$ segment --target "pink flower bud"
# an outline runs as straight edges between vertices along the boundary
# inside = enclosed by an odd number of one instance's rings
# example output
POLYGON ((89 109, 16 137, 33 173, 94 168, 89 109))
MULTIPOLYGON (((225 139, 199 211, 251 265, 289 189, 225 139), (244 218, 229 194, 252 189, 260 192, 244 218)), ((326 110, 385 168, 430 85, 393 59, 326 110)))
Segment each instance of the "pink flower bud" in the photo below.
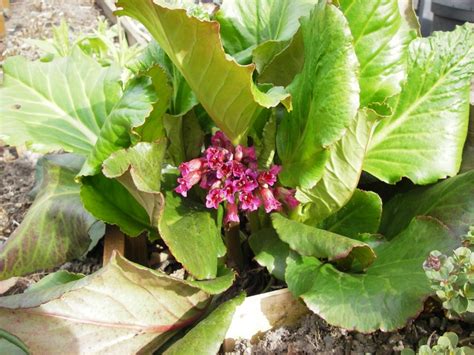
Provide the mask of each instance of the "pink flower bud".
POLYGON ((226 210, 226 214, 224 219, 224 223, 226 226, 235 225, 241 222, 238 215, 238 211, 237 204, 229 203, 227 203, 226 210))
POLYGON ((179 169, 182 175, 186 175, 190 173, 191 172, 198 170, 203 166, 203 162, 201 158, 195 158, 188 162, 183 162, 185 163, 180 164, 179 169))
POLYGON ((281 187, 277 187, 275 190, 276 195, 279 200, 284 202, 288 207, 288 208, 293 209, 297 207, 300 203, 295 197, 295 194, 296 190, 294 189, 288 189, 281 187))
POLYGON ((235 149, 234 155, 234 159, 240 162, 242 160, 243 156, 243 149, 241 145, 237 145, 235 149))
POLYGON ((280 202, 277 200, 275 198, 272 191, 268 188, 260 188, 259 191, 261 197, 263 201, 264 207, 266 212, 269 213, 274 210, 279 210, 282 206, 280 202))

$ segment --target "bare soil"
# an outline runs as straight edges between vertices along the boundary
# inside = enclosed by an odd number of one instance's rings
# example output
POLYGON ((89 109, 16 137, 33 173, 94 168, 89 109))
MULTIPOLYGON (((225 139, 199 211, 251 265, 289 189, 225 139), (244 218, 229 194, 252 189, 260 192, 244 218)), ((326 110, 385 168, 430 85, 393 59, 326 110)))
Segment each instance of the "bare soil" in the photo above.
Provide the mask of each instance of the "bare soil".
POLYGON ((253 346, 247 341, 236 342, 235 352, 242 354, 369 354, 395 354, 406 348, 417 350, 420 345, 428 344, 434 345, 442 334, 447 331, 455 332, 459 336, 460 342, 459 346, 474 346, 474 328, 469 324, 457 321, 452 321, 445 318, 440 308, 429 312, 423 312, 415 321, 411 321, 405 328, 394 332, 377 332, 370 334, 366 334, 355 332, 350 332, 344 329, 331 326, 318 316, 314 314, 307 315, 295 327, 283 327, 267 332, 259 342, 253 346))
POLYGON ((58 26, 63 20, 67 22, 73 34, 92 32, 97 27, 98 19, 101 14, 99 8, 95 6, 93 0, 12 0, 11 7, 6 22, 6 30, 7 34, 6 39, 0 42, 0 62, 12 55, 22 55, 32 60, 40 58, 42 52, 35 46, 27 41, 31 39, 42 39, 51 38, 53 33, 53 26, 58 26))

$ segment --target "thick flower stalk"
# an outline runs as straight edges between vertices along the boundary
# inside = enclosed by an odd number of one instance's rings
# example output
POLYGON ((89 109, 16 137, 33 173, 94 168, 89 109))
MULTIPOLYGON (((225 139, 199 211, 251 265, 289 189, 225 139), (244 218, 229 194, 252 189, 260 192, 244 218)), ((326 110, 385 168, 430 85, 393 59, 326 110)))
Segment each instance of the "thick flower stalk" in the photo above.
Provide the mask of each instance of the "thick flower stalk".
POLYGON ((267 213, 282 210, 283 204, 290 209, 295 208, 299 203, 294 196, 295 191, 280 186, 276 187, 277 177, 281 169, 279 165, 273 165, 267 170, 259 170, 254 147, 244 147, 240 145, 234 147, 230 140, 219 130, 211 139, 211 145, 204 152, 202 157, 183 163, 178 167, 181 175, 178 179, 178 185, 174 191, 186 197, 189 190, 196 184, 207 191, 206 202, 206 207, 217 209, 220 204, 224 203, 226 207, 226 214, 224 222, 227 226, 240 223, 239 211, 246 212, 257 211, 262 205, 267 213))

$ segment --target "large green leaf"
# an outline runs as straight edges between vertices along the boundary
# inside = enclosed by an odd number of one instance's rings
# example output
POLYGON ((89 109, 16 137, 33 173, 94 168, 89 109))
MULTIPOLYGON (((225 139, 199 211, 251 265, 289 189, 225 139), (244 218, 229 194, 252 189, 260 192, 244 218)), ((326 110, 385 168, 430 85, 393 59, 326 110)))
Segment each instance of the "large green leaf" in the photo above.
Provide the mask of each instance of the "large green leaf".
POLYGON ((330 155, 329 159, 325 165, 322 179, 317 183, 315 187, 309 190, 305 189, 298 189, 296 196, 301 202, 308 203, 305 207, 305 215, 303 218, 308 220, 308 224, 314 225, 320 222, 343 207, 350 199, 356 188, 359 181, 362 170, 362 166, 374 121, 374 113, 368 110, 361 110, 358 115, 354 118, 344 137, 335 144, 330 147, 330 155))
POLYGON ((162 344, 178 329, 188 326, 201 316, 208 302, 208 295, 183 281, 129 262, 120 256, 114 255, 110 262, 102 269, 77 281, 71 282, 48 289, 33 290, 24 294, 0 298, 0 327, 20 338, 34 354, 69 353, 136 353, 140 351, 150 353, 162 344))
POLYGON ((133 128, 138 127, 144 124, 145 120, 153 110, 153 105, 158 99, 151 78, 147 76, 141 76, 133 79, 129 81, 120 100, 116 104, 101 128, 97 141, 92 151, 89 155, 80 173, 83 176, 94 175, 100 172, 102 162, 114 152, 130 146, 132 139, 131 135, 133 128))
POLYGON ((145 0, 121 0, 117 4, 120 9, 116 14, 130 16, 142 22, 184 77, 200 102, 220 129, 235 143, 244 138, 258 114, 264 107, 269 108, 277 105, 283 100, 288 99, 288 94, 281 88, 273 88, 265 93, 258 90, 252 80, 254 66, 241 66, 226 55, 220 41, 219 24, 213 21, 200 20, 194 17, 189 17, 184 9, 174 9, 145 0))
POLYGON ((455 175, 460 167, 463 145, 466 138, 468 121, 470 83, 474 68, 474 25, 468 23, 452 32, 435 32, 432 37, 414 40, 409 47, 409 66, 407 80, 400 95, 393 99, 394 111, 393 116, 380 121, 375 130, 364 165, 365 170, 385 182, 394 183, 406 176, 416 184, 426 184, 434 182, 441 178, 455 175))
POLYGON ((383 103, 387 98, 399 93, 401 89, 401 83, 405 80, 407 63, 407 46, 416 36, 417 29, 412 29, 399 8, 399 2, 407 2, 407 0, 377 0, 373 1, 359 0, 340 0, 339 3, 342 11, 347 19, 353 35, 356 53, 360 63, 360 72, 361 106, 371 106, 383 103))
POLYGON ((225 49, 240 62, 249 63, 253 52, 258 52, 258 59, 257 67, 261 66, 272 58, 272 54, 276 54, 283 44, 292 38, 299 26, 299 18, 308 15, 310 11, 319 0, 299 0, 295 1, 283 0, 244 0, 240 1, 224 1, 216 15, 216 19, 220 22, 222 41, 225 49))
POLYGON ((357 112, 359 104, 359 88, 357 76, 358 64, 352 43, 352 36, 343 14, 334 6, 323 2, 314 9, 309 17, 302 20, 302 31, 305 60, 303 71, 298 74, 288 89, 293 98, 294 110, 283 118, 277 133, 277 150, 282 162, 283 169, 280 175, 280 179, 284 185, 297 187, 312 188, 322 176, 323 168, 329 154, 326 148, 341 138, 357 112))
POLYGON ((279 279, 284 281, 286 265, 286 260, 289 255, 290 251, 288 244, 284 243, 278 236, 275 230, 271 228, 266 228, 258 231, 250 236, 249 241, 250 246, 255 255, 254 259, 261 265, 266 267, 270 273, 279 279))
POLYGON ((368 245, 359 241, 345 237, 341 235, 324 230, 312 227, 296 221, 290 220, 275 212, 272 216, 272 222, 279 238, 290 246, 290 248, 302 255, 307 256, 312 256, 318 258, 326 258, 330 261, 336 261, 348 258, 355 259, 364 267, 368 266, 375 260, 375 253, 368 245))
POLYGON ((414 318, 423 308, 424 300, 433 292, 422 267, 423 262, 433 249, 446 253, 452 252, 458 242, 441 223, 433 219, 425 217, 413 220, 409 227, 390 242, 383 244, 376 249, 377 258, 365 274, 350 274, 339 271, 329 264, 323 264, 314 257, 297 257, 288 260, 286 278, 290 291, 303 299, 308 307, 331 324, 348 329, 369 333, 379 329, 383 331, 390 331, 403 327, 410 318, 414 318))
POLYGON ((211 211, 196 203, 188 199, 184 199, 175 193, 170 191, 165 192, 165 207, 158 226, 161 237, 169 248, 176 259, 192 275, 198 279, 208 279, 213 278, 217 275, 218 262, 218 258, 225 253, 225 248, 214 216, 211 211))
MULTIPOLYGON (((265 66, 260 68, 256 65, 259 70, 260 74, 258 77, 258 83, 271 83, 275 85, 288 86, 293 80, 296 74, 300 73, 304 64, 304 46, 301 28, 282 50, 276 54, 272 54, 272 58, 270 62, 265 62, 265 66)), ((264 61, 258 57, 262 54, 257 51, 254 55, 255 61, 264 61)))
POLYGON ((28 144, 30 148, 43 152, 61 149, 85 155, 90 152, 106 119, 121 96, 119 80, 120 71, 113 66, 104 68, 77 48, 71 56, 57 59, 49 63, 37 62, 29 62, 23 57, 13 57, 6 60, 4 66, 4 85, 0 90, 0 124, 2 128, 0 139, 9 144, 14 145, 28 144))
POLYGON ((357 189, 347 204, 337 212, 320 223, 317 227, 326 230, 352 238, 357 238, 360 233, 376 233, 379 228, 382 212, 382 200, 376 193, 369 191, 365 191, 357 189))
POLYGON ((421 187, 406 193, 397 195, 386 204, 384 208, 380 230, 382 234, 389 238, 393 237, 405 228, 415 216, 423 215, 435 217, 452 230, 455 235, 463 235, 474 222, 474 171, 471 171, 448 179, 429 187, 421 187))
POLYGON ((161 140, 154 143, 141 142, 132 147, 115 152, 108 158, 104 162, 102 171, 107 178, 117 178, 121 176, 129 170, 134 183, 139 190, 144 192, 153 193, 159 192, 161 185, 161 173, 162 165, 166 149, 166 140, 161 140))
POLYGON ((157 231, 156 226, 152 225, 147 211, 128 190, 128 189, 115 179, 107 179, 102 173, 94 176, 84 177, 82 183, 80 194, 83 205, 93 216, 109 224, 117 225, 123 233, 132 237, 137 236, 146 231, 151 238, 156 238, 157 231))
POLYGON ((68 154, 67 155, 47 156, 42 160, 42 177, 36 198, 21 224, 13 233, 0 251, 0 279, 3 279, 57 266, 71 259, 80 257, 86 253, 93 242, 90 234, 98 232, 100 238, 105 232, 105 227, 103 223, 98 221, 86 211, 82 205, 79 195, 80 186, 74 182, 74 178, 83 162, 81 157, 68 154))
POLYGON ((237 307, 245 300, 245 294, 242 294, 220 305, 209 315, 191 330, 182 338, 165 351, 164 354, 169 355, 174 354, 178 355, 183 354, 193 354, 197 355, 206 354, 212 355, 217 354, 224 340, 227 331, 231 323, 232 319, 237 307))

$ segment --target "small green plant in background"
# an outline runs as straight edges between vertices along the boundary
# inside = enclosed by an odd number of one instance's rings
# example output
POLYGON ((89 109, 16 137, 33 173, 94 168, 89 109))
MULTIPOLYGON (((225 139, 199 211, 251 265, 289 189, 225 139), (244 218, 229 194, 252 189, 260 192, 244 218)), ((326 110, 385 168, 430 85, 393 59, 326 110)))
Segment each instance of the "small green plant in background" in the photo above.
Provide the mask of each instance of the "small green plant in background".
MULTIPOLYGON (((421 355, 470 355, 474 354, 474 352, 471 348, 467 347, 458 347, 459 340, 457 335, 452 332, 446 332, 438 339, 437 344, 431 347, 430 344, 424 345, 421 346, 416 354, 421 355)), ((404 355, 411 355, 416 353, 411 349, 404 349, 401 354, 404 355)))
POLYGON ((426 275, 430 279, 432 286, 447 312, 448 317, 455 318, 462 318, 466 320, 472 320, 474 313, 474 254, 471 249, 474 231, 474 227, 472 225, 469 231, 464 238, 463 246, 458 248, 454 251, 452 256, 448 256, 436 251, 431 252, 429 256, 423 265, 426 275))

